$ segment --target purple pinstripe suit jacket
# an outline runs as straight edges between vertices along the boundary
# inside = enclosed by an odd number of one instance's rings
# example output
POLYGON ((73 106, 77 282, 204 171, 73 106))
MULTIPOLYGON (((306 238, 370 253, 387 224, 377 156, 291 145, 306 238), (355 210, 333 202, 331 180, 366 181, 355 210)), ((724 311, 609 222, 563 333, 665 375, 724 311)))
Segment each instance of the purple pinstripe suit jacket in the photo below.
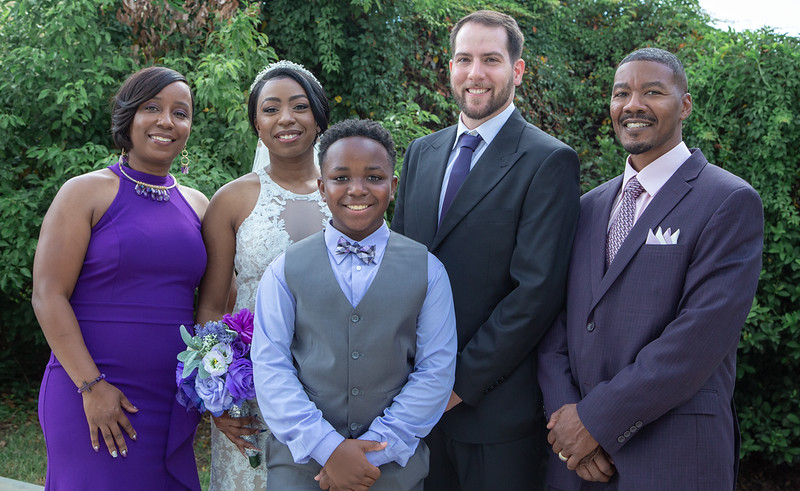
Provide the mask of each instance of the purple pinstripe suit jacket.
POLYGON ((551 489, 656 490, 733 490, 738 462, 739 434, 733 404, 736 351, 741 330, 751 307, 760 271, 763 242, 763 213, 760 197, 745 181, 707 162, 697 148, 654 197, 636 223, 606 272, 604 260, 607 224, 613 201, 621 185, 621 175, 582 196, 579 222, 570 262, 566 307, 539 346, 539 378, 547 415, 568 403, 576 403, 582 423, 614 460, 618 473, 609 484, 586 484, 554 457, 551 462, 548 481, 551 489), (645 245, 649 229, 681 230, 677 245, 645 245))

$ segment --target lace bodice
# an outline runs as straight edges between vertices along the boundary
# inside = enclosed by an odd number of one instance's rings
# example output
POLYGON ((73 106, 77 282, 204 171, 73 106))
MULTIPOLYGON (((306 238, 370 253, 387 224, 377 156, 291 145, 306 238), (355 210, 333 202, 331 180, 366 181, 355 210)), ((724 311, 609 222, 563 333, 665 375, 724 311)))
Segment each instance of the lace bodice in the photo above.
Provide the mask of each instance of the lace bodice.
MULTIPOLYGON (((292 244, 322 229, 330 217, 330 211, 322 200, 318 191, 305 195, 296 194, 277 185, 271 178, 265 168, 257 169, 261 187, 257 202, 252 212, 241 224, 236 235, 236 249, 234 263, 236 274, 237 293, 235 311, 245 307, 254 312, 256 293, 259 281, 270 262, 292 244)), ((262 489, 266 487, 267 472, 264 461, 257 469, 251 468, 246 458, 241 455, 236 447, 212 423, 212 453, 210 491, 232 491, 262 489)), ((268 432, 258 435, 256 445, 262 449, 262 456, 266 456, 268 432)), ((247 402, 259 421, 264 422, 257 403, 255 399, 247 402)))
POLYGON ((234 262, 237 279, 237 295, 235 309, 247 308, 253 311, 257 286, 268 265, 291 244, 308 236, 322 229, 330 217, 329 209, 322 200, 318 191, 305 195, 296 194, 277 185, 271 178, 265 168, 256 171, 260 179, 261 189, 255 208, 240 226, 236 236, 236 250, 234 262))

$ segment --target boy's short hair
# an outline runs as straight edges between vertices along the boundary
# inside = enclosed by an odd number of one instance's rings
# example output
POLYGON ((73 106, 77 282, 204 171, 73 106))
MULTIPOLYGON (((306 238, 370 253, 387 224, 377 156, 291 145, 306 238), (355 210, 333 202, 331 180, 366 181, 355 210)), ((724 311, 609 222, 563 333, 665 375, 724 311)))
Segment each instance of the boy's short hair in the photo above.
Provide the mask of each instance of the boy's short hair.
POLYGON ((382 125, 375 121, 359 119, 346 119, 335 124, 326 130, 320 139, 319 146, 319 161, 320 169, 322 170, 326 155, 328 150, 332 144, 339 140, 350 137, 362 137, 371 139, 381 144, 385 149, 387 153, 387 161, 390 167, 394 169, 396 158, 396 151, 392 136, 382 125))

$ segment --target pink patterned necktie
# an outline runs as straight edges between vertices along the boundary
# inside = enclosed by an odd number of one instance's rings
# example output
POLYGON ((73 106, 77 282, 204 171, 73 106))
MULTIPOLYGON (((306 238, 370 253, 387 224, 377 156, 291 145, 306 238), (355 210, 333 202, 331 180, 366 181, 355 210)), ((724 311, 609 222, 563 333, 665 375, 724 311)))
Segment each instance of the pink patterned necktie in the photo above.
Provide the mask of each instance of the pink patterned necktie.
POLYGON ((608 231, 606 249, 606 266, 610 265, 615 257, 620 247, 629 233, 633 226, 636 207, 636 199, 645 190, 634 175, 629 181, 624 190, 619 210, 615 220, 608 231))

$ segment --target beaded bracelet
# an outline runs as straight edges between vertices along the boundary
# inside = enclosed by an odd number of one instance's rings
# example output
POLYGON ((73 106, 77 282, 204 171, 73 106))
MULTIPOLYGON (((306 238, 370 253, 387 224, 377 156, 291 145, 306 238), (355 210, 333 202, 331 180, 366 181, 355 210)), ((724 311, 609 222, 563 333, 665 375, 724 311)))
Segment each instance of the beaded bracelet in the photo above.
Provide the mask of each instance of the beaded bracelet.
POLYGON ((105 374, 101 373, 100 375, 91 382, 87 383, 86 381, 83 381, 83 385, 79 388, 77 390, 78 393, 81 394, 85 391, 87 392, 91 392, 91 387, 98 383, 102 380, 106 378, 105 374))

